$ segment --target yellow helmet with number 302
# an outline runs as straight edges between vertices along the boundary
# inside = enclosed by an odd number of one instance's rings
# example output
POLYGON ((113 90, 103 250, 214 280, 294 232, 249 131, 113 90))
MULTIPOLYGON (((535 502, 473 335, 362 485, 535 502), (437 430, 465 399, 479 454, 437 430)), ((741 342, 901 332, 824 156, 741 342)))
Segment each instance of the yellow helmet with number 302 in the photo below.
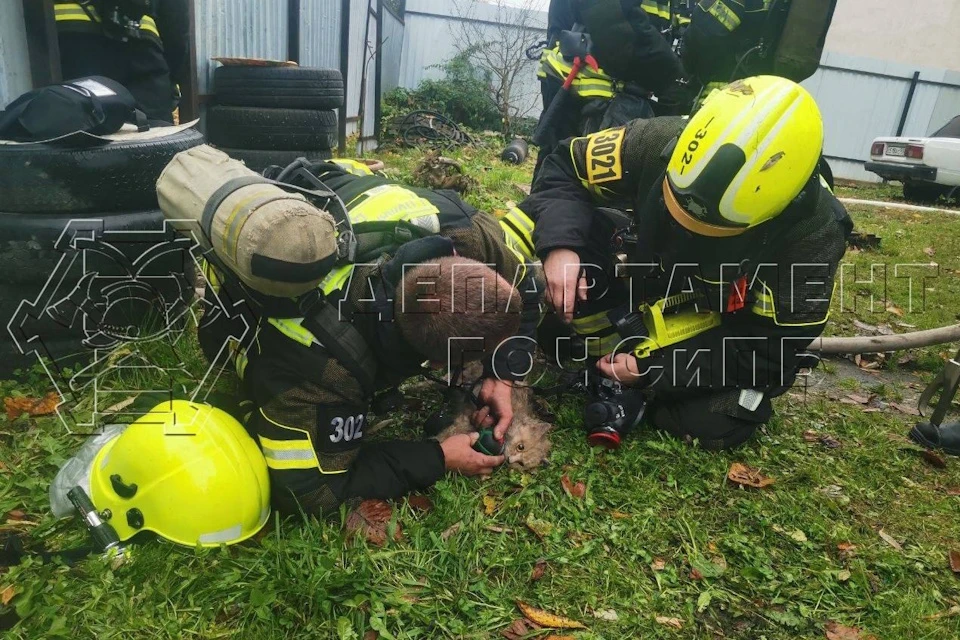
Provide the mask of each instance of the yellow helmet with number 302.
POLYGON ((801 86, 787 79, 773 76, 758 76, 736 81, 712 93, 682 132, 668 164, 663 193, 668 210, 678 223, 693 233, 714 237, 734 236, 777 216, 801 193, 817 166, 823 145, 823 125, 820 112, 813 97, 801 86))
POLYGON ((178 544, 210 546, 240 542, 257 533, 265 524, 270 512, 270 493, 266 463, 258 447, 238 421, 225 412, 208 405, 179 400, 162 403, 140 417, 98 452, 93 462, 90 479, 91 500, 99 512, 109 512, 109 521, 122 541, 147 529, 178 544))

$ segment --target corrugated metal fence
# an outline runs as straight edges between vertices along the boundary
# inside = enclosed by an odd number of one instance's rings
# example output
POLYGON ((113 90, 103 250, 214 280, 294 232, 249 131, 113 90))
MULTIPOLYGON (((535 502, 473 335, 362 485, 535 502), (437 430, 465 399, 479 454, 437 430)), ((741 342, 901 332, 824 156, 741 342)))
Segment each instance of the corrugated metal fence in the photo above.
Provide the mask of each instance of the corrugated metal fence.
POLYGON ((13 99, 31 88, 31 80, 26 38, 21 3, 8 0, 0 2, 0 109, 13 99))
POLYGON ((817 100, 824 118, 825 134, 824 153, 837 177, 860 180, 879 181, 877 176, 864 170, 863 163, 868 160, 871 142, 876 137, 894 135, 924 136, 930 134, 960 112, 960 73, 940 69, 918 68, 906 65, 827 52, 823 56, 820 69, 809 79, 803 83, 817 100))

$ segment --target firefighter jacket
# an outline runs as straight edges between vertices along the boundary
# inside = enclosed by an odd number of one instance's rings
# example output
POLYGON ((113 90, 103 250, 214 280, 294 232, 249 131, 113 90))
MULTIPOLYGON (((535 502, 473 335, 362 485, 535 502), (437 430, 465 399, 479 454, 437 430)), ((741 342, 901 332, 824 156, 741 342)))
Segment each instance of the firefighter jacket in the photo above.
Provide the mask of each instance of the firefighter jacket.
MULTIPOLYGON (((390 499, 431 485, 443 475, 446 466, 438 441, 380 441, 369 444, 371 392, 309 330, 302 318, 265 313, 252 319, 258 329, 249 347, 234 346, 236 365, 247 395, 256 407, 247 425, 259 442, 269 468, 274 505, 285 512, 327 513, 347 501, 369 498, 390 499)), ((466 204, 453 192, 409 189, 378 176, 356 176, 332 166, 319 176, 345 203, 353 221, 362 216, 389 221, 397 212, 435 213, 439 220, 439 233, 402 244, 392 255, 379 255, 368 264, 349 264, 333 269, 320 285, 328 301, 338 306, 340 317, 357 329, 376 360, 375 390, 395 388, 405 379, 418 374, 424 359, 393 324, 394 294, 405 265, 452 254, 489 264, 522 293, 524 312, 519 335, 496 352, 495 362, 487 362, 502 378, 521 379, 526 371, 541 310, 532 271, 518 245, 530 256, 532 224, 520 211, 513 211, 501 221, 466 204)), ((200 338, 206 354, 215 353, 223 339, 224 327, 214 322, 200 329, 200 338)))
POLYGON ((635 242, 628 252, 628 266, 617 275, 629 275, 629 300, 610 300, 604 310, 574 318, 574 328, 581 334, 593 334, 603 346, 596 355, 613 352, 624 336, 615 326, 630 311, 642 312, 644 324, 628 326, 636 337, 645 333, 651 338, 636 346, 637 361, 649 387, 657 392, 688 388, 760 388, 775 395, 791 385, 802 364, 804 347, 823 331, 829 312, 837 268, 845 250, 845 235, 852 226, 846 212, 815 174, 799 197, 779 216, 736 237, 719 239, 695 236, 676 224, 663 203, 663 185, 671 143, 683 129, 684 119, 667 117, 633 121, 626 126, 566 141, 545 162, 534 183, 532 194, 520 206, 535 222, 534 238, 537 252, 543 259, 552 249, 567 248, 579 252, 582 262, 612 263, 614 229, 598 211, 598 205, 629 202, 633 209, 635 242))
POLYGON ((684 33, 682 62, 686 72, 703 84, 718 83, 725 84, 739 78, 755 75, 772 73, 769 63, 758 64, 759 55, 745 55, 750 49, 758 44, 765 31, 770 0, 712 0, 698 2, 693 11, 690 23, 684 33))

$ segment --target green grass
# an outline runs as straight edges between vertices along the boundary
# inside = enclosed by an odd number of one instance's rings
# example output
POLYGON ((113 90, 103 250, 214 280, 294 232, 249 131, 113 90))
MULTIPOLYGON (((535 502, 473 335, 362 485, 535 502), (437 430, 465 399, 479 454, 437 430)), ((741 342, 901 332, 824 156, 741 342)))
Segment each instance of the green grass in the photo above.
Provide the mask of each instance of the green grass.
MULTIPOLYGON (((838 179, 835 185, 835 192, 838 197, 897 202, 907 202, 903 195, 901 182, 883 182, 877 183, 838 179)), ((960 208, 960 202, 953 200, 949 200, 942 196, 934 203, 920 203, 914 202, 910 203, 943 208, 960 208)))
MULTIPOLYGON (((834 621, 861 628, 884 640, 947 640, 960 637, 960 616, 941 616, 960 602, 960 579, 948 569, 947 552, 960 548, 960 498, 947 492, 960 486, 960 464, 951 459, 946 469, 931 468, 903 438, 911 419, 896 413, 874 412, 796 391, 776 401, 777 414, 761 437, 737 452, 711 454, 644 430, 614 454, 588 449, 579 429, 580 404, 572 397, 553 403, 557 420, 551 464, 532 475, 503 471, 487 482, 455 477, 441 481, 430 493, 435 508, 421 515, 400 504, 394 513, 403 538, 380 549, 344 537, 342 514, 327 521, 270 521, 262 537, 227 549, 193 550, 150 539, 134 545, 132 561, 116 569, 95 558, 70 567, 33 560, 0 573, 0 593, 12 585, 13 599, 0 609, 0 629, 22 619, 6 634, 16 638, 371 638, 374 629, 384 638, 492 638, 519 616, 516 599, 583 621, 590 629, 573 634, 579 638, 736 638, 741 640, 823 638, 825 623, 834 621), (762 491, 735 488, 724 480, 731 462, 745 462, 777 480, 762 491), (584 500, 567 497, 559 482, 564 473, 588 486, 584 500), (812 428, 843 443, 836 449, 806 442, 802 433, 812 428), (553 526, 541 540, 525 525, 531 516, 553 526), (541 580, 530 582, 531 569, 543 558, 548 566, 541 580), (679 632, 657 623, 656 616, 680 619, 679 632), (617 621, 597 620, 592 611, 615 609, 617 621), (880 538, 881 529, 903 545, 900 551, 880 538), (496 508, 487 516, 483 498, 490 495, 496 508), (444 540, 440 535, 458 522, 461 528, 444 540), (853 553, 842 553, 837 544, 855 544, 853 553)), ((0 529, 21 532, 29 547, 61 548, 82 543, 86 537, 76 520, 55 521, 48 512, 47 487, 58 467, 80 443, 51 418, 0 419, 0 514, 21 508, 27 521, 7 521, 0 529)), ((899 317, 888 311, 835 309, 834 334, 854 332, 853 317, 872 324, 903 322, 925 328, 948 323, 960 309, 958 219, 872 209, 852 211, 860 227, 884 236, 881 250, 848 255, 856 264, 930 261, 921 250, 931 245, 944 270, 926 304, 899 317)), ((531 166, 503 167, 492 148, 453 153, 484 186, 469 198, 475 205, 502 210, 502 200, 522 198, 513 184, 526 182, 531 166)), ((438 400, 427 391, 381 436, 413 437, 438 400)), ((3 395, 38 395, 48 390, 42 376, 33 372, 0 384, 3 395)), ((186 370, 171 380, 181 389, 190 387, 203 369, 194 342, 181 348, 186 370)), ((417 153, 406 151, 381 154, 396 177, 409 176, 417 153)), ((900 391, 880 375, 872 390, 894 400, 900 391)), ((902 281, 889 284, 890 301, 904 309, 902 281)), ((931 349, 923 376, 943 360, 931 349)), ((838 388, 859 390, 855 379, 841 378, 838 388)))

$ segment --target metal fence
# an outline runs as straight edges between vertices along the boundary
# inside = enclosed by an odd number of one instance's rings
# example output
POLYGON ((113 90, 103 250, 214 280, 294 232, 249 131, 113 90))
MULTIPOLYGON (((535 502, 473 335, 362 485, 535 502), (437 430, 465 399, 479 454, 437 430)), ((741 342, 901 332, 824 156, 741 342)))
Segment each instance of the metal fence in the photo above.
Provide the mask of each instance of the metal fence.
POLYGON ((31 88, 31 80, 26 35, 23 20, 22 3, 8 1, 0 1, 0 108, 31 88))
POLYGON ((929 135, 960 112, 960 73, 939 69, 921 68, 890 62, 826 52, 821 61, 820 69, 809 79, 803 83, 817 100, 824 118, 825 134, 824 153, 837 177, 869 181, 879 181, 879 177, 863 169, 863 163, 868 160, 872 140, 877 137, 898 135, 919 136, 929 135))

